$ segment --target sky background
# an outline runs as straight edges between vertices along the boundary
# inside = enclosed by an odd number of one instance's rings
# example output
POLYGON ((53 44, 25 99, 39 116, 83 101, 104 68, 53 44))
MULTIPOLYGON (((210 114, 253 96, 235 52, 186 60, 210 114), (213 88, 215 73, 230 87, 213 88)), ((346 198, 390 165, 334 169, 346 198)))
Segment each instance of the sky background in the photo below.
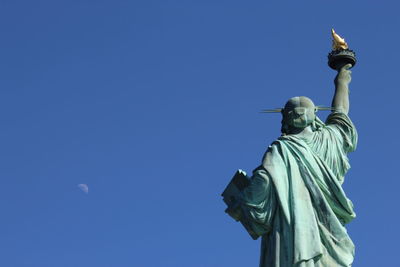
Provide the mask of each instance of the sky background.
MULTIPOLYGON (((220 195, 236 170, 240 168, 248 172, 257 167, 267 146, 280 135, 280 114, 259 114, 260 109, 281 107, 291 96, 308 95, 316 104, 330 106, 335 72, 327 66, 327 55, 331 48, 330 28, 334 27, 357 53, 358 62, 352 73, 350 116, 359 130, 358 150, 350 155, 352 169, 348 172, 344 186, 347 195, 354 203, 357 217, 347 228, 356 246, 355 267, 400 266, 397 259, 400 235, 399 192, 399 82, 400 5, 398 1, 324 1, 154 0, 130 1, 114 0, 23 1, 0 0, 0 213, 0 267, 244 267, 258 266, 260 241, 253 241, 241 226, 224 213, 225 206, 220 195), (79 189, 77 184, 89 184, 89 195, 79 189)), ((318 115, 325 120, 327 112, 318 115)))

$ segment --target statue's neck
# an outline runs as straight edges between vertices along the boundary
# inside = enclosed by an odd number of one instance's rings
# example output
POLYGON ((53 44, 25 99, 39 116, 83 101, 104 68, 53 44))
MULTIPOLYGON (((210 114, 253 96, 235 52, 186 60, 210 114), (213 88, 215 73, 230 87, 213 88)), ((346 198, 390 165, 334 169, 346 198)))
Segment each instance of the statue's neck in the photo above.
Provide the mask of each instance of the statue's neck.
POLYGON ((291 135, 295 135, 300 138, 307 138, 311 136, 313 132, 312 129, 311 125, 308 126, 304 128, 291 128, 288 134, 291 135))

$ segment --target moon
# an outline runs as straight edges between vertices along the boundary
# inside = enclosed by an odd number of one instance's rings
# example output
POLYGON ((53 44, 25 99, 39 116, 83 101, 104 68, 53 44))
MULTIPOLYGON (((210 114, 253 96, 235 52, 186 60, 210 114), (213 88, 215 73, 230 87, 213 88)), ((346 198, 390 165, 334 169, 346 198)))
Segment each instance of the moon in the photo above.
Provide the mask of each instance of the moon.
POLYGON ((78 188, 84 192, 86 194, 90 193, 89 192, 89 189, 87 184, 78 184, 78 188))

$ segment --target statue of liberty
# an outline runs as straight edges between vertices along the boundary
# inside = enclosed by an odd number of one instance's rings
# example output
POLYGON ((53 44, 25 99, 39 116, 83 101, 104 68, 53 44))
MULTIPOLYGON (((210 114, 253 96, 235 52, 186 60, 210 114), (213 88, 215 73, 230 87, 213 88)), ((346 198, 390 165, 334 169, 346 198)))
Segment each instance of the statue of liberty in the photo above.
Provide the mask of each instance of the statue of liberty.
POLYGON ((265 153, 260 166, 254 170, 250 179, 242 171, 238 171, 224 192, 224 200, 228 206, 226 212, 236 220, 241 222, 253 239, 261 238, 261 248, 260 267, 322 267, 351 266, 354 258, 354 245, 344 226, 355 218, 352 202, 348 199, 342 188, 344 177, 350 167, 347 154, 355 150, 357 143, 357 132, 348 115, 349 109, 349 91, 348 86, 351 80, 351 68, 355 63, 354 52, 348 49, 347 44, 334 31, 334 48, 330 55, 329 65, 338 70, 335 80, 335 91, 330 114, 324 123, 315 115, 318 109, 311 99, 303 96, 290 98, 282 109, 276 110, 282 113, 282 135, 270 145, 265 153))

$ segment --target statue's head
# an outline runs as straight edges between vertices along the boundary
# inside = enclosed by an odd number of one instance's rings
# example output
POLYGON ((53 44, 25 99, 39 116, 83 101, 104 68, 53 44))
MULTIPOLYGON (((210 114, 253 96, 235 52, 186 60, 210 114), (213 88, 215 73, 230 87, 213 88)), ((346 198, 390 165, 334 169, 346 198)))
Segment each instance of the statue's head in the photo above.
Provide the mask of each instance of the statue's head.
POLYGON ((283 110, 281 111, 283 116, 282 123, 282 133, 287 134, 291 133, 291 129, 301 129, 305 128, 310 125, 312 125, 316 117, 316 108, 313 102, 310 98, 303 96, 298 97, 294 97, 288 100, 283 110))

